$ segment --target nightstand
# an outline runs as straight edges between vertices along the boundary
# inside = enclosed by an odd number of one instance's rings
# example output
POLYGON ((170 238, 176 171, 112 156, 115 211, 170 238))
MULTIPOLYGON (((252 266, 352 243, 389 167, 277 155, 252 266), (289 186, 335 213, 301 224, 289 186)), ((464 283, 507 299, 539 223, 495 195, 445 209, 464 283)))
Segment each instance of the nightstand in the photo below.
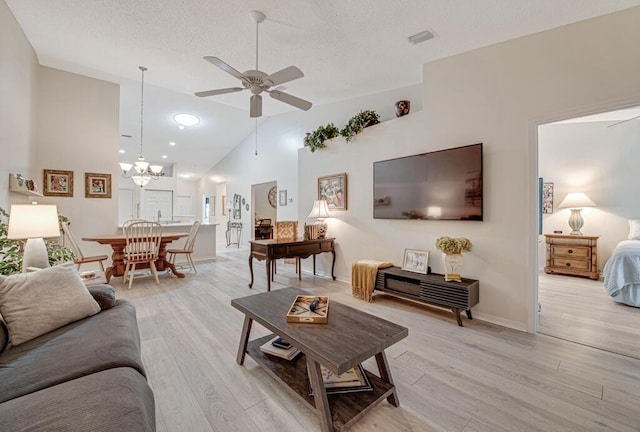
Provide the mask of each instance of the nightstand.
POLYGON ((574 276, 588 277, 595 280, 599 280, 599 274, 597 266, 597 241, 600 236, 574 235, 545 234, 546 242, 546 261, 545 272, 559 274, 574 276))

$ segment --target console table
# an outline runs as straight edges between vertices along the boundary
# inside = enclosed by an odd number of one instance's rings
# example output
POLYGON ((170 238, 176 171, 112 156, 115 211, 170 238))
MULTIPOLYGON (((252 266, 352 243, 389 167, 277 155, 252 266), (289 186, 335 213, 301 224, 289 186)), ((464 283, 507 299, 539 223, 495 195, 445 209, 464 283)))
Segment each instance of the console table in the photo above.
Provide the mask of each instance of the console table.
POLYGON ((243 226, 242 222, 230 222, 230 220, 227 224, 226 237, 227 244, 226 248, 232 244, 236 244, 238 248, 241 240, 242 228, 243 226), (231 241, 235 236, 235 241, 231 241))
POLYGON ((479 303, 479 281, 462 277, 462 282, 445 282, 444 275, 436 274, 420 274, 406 271, 396 266, 378 270, 376 279, 375 290, 424 303, 431 304, 442 307, 450 308, 455 315, 459 326, 463 326, 460 313, 463 309, 466 313, 468 318, 472 320, 471 307, 479 303))
MULTIPOLYGON (((313 274, 316 275, 316 266, 315 255, 322 253, 329 252, 333 255, 331 271, 331 276, 335 281, 334 269, 336 256, 335 249, 334 238, 326 238, 322 239, 290 241, 266 240, 258 240, 250 241, 249 267, 251 276, 251 280, 248 288, 252 288, 254 282, 253 265, 253 258, 260 260, 266 260, 267 286, 267 291, 270 291, 272 262, 274 260, 284 258, 307 258, 313 255, 313 274)), ((298 272, 299 280, 301 280, 301 268, 298 272)))
POLYGON ((245 315, 236 361, 242 366, 246 353, 273 377, 281 382, 301 400, 318 412, 322 432, 342 431, 361 417, 373 407, 385 399, 395 407, 400 405, 384 350, 407 336, 409 329, 331 300, 327 324, 286 323, 286 314, 297 295, 312 295, 308 291, 290 287, 233 300, 230 304, 245 315), (376 360, 379 376, 364 370, 373 387, 371 391, 327 395, 321 375, 320 364, 338 375, 374 356, 376 360), (290 360, 264 354, 260 350, 260 346, 272 339, 277 334, 303 353, 290 360), (275 333, 249 342, 253 320, 275 333), (307 382, 309 378, 314 396, 309 395, 307 382))

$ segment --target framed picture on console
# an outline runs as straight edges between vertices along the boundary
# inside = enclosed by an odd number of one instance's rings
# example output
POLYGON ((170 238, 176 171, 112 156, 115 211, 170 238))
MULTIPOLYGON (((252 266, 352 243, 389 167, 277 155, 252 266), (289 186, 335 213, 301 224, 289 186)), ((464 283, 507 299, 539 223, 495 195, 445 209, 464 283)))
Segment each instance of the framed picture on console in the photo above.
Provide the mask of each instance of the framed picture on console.
POLYGON ((403 270, 424 274, 427 274, 429 252, 420 250, 410 249, 405 249, 404 254, 402 269, 403 270))
POLYGON ((326 200, 329 210, 347 210, 347 173, 341 173, 318 178, 318 200, 326 200))

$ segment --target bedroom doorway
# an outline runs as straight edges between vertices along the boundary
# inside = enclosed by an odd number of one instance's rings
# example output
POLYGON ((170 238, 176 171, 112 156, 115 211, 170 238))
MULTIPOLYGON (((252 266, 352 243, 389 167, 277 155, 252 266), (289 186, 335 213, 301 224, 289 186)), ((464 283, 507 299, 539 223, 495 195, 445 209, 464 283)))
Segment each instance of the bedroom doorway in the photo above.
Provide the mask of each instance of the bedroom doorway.
POLYGON ((540 210, 541 228, 538 241, 538 293, 539 307, 537 332, 631 357, 640 358, 640 346, 636 343, 640 332, 640 309, 613 301, 605 288, 602 275, 596 280, 578 276, 581 271, 572 271, 570 267, 589 270, 592 263, 600 273, 620 241, 627 240, 629 233, 629 219, 640 217, 640 201, 632 199, 640 188, 635 162, 640 155, 640 148, 637 144, 640 133, 640 106, 538 126, 538 165, 541 191, 540 210), (580 211, 584 223, 581 229, 585 239, 589 236, 597 237, 594 263, 590 262, 590 250, 580 245, 572 245, 574 237, 566 237, 568 245, 552 246, 554 252, 547 256, 547 239, 550 235, 569 236, 572 230, 569 223, 571 205, 563 202, 569 193, 584 193, 593 205, 580 211), (550 265, 558 271, 563 266, 571 270, 550 274, 545 273, 545 267, 550 265))

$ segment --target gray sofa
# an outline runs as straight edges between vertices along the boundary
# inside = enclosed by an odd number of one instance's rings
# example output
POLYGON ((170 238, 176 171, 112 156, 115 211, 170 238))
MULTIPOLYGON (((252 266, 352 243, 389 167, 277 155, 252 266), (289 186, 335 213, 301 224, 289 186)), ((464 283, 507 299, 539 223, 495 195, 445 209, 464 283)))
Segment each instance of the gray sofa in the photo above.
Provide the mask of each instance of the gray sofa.
POLYGON ((103 310, 96 315, 74 322, 15 347, 10 346, 0 354, 0 428, 3 432, 32 431, 155 431, 155 410, 153 393, 147 383, 141 356, 140 342, 134 305, 128 301, 116 300, 113 308, 98 301, 103 310))

